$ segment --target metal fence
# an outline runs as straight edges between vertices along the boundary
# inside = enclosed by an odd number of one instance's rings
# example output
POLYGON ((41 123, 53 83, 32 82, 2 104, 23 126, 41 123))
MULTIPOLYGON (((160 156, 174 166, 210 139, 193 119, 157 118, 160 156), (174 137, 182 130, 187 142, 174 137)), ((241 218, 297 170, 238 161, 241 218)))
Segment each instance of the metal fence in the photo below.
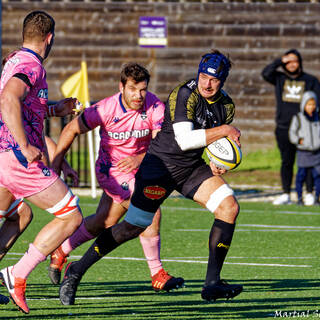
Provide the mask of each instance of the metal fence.
MULTIPOLYGON (((73 169, 77 171, 79 178, 79 187, 87 188, 91 186, 89 157, 88 144, 88 139, 86 134, 82 134, 84 135, 80 135, 76 138, 66 156, 66 159, 69 163, 73 169)), ((54 120, 49 118, 45 120, 45 134, 50 137, 52 137, 52 121, 54 120)), ((53 121, 59 121, 61 130, 63 129, 66 124, 72 120, 73 116, 65 116, 67 117, 58 118, 53 121)), ((66 179, 67 184, 71 186, 73 182, 69 179, 66 179)), ((48 105, 52 105, 56 103, 56 101, 49 101, 48 105)), ((93 105, 96 102, 92 102, 93 105)))

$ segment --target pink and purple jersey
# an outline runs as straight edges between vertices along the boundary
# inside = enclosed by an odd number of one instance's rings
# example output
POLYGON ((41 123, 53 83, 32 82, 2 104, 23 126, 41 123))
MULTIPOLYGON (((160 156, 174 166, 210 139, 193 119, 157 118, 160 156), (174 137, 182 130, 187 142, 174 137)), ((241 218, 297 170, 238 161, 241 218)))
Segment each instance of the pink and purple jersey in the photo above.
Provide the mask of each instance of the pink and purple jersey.
MULTIPOLYGON (((0 83, 0 95, 8 80, 14 76, 21 79, 29 86, 28 93, 22 104, 23 123, 29 143, 37 147, 42 151, 44 147, 43 135, 44 119, 47 113, 48 89, 46 78, 46 72, 42 64, 42 58, 34 52, 26 48, 22 48, 7 61, 2 72, 0 83)), ((19 151, 20 149, 4 122, 0 112, 0 152, 11 149, 15 152, 19 151)))
MULTIPOLYGON (((29 143, 43 151, 44 147, 43 135, 44 119, 47 113, 48 89, 46 79, 46 72, 42 65, 42 58, 34 52, 26 48, 22 48, 8 60, 4 67, 1 77, 0 84, 0 94, 10 78, 16 77, 22 80, 28 87, 28 93, 21 105, 23 124, 29 143)), ((0 113, 0 187, 4 187, 10 191, 17 199, 27 197, 40 192, 45 189, 53 183, 59 178, 55 172, 51 169, 46 167, 41 161, 35 161, 29 164, 23 155, 19 146, 4 123, 0 113)))
POLYGON ((85 109, 83 116, 87 126, 92 129, 100 125, 100 143, 99 156, 96 163, 96 173, 100 186, 108 193, 114 195, 122 193, 121 199, 123 200, 129 197, 132 190, 130 181, 133 179, 137 169, 127 174, 125 174, 118 169, 116 165, 118 161, 129 156, 134 156, 146 152, 150 143, 152 136, 152 131, 160 129, 163 121, 164 111, 164 105, 154 94, 147 92, 145 103, 143 107, 139 110, 125 109, 122 102, 120 93, 104 99, 89 108, 85 109), (127 192, 127 195, 123 195, 123 191, 127 192))

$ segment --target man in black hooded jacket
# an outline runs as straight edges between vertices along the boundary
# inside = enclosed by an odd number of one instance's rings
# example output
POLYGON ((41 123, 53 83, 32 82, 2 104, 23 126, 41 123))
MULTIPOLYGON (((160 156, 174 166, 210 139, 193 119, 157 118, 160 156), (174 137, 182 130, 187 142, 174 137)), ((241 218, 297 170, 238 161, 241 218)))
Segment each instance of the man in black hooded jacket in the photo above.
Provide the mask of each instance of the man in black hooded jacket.
MULTIPOLYGON (((291 49, 284 54, 281 58, 277 58, 263 69, 262 75, 265 80, 275 86, 276 102, 276 125, 275 134, 278 146, 281 156, 281 177, 283 194, 274 200, 273 204, 286 204, 291 202, 290 195, 290 191, 293 174, 293 167, 295 159, 296 149, 295 145, 290 143, 288 135, 289 126, 293 115, 299 112, 300 103, 304 92, 310 90, 315 92, 320 99, 320 84, 317 78, 303 71, 301 54, 295 49, 291 49), (283 71, 277 69, 282 66, 283 71)), ((305 200, 305 205, 312 205, 314 201, 312 194, 312 176, 308 174, 307 181, 307 193, 305 200)))

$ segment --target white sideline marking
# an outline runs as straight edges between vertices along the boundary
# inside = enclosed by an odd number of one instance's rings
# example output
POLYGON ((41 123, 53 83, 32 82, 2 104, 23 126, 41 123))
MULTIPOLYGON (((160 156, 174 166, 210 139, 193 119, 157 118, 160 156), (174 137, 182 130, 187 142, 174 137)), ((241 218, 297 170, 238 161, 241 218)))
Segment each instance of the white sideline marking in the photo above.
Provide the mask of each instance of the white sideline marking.
MULTIPOLYGON (((210 213, 207 209, 199 207, 183 207, 165 206, 161 206, 162 209, 172 210, 181 211, 188 211, 205 212, 210 213)), ((276 211, 272 213, 279 214, 288 214, 307 215, 320 215, 320 212, 300 211, 290 211, 284 210, 286 211, 276 211)), ((262 213, 264 214, 270 211, 265 210, 241 209, 240 208, 240 212, 253 213, 262 213)), ((82 204, 91 207, 97 207, 97 204, 87 203, 80 203, 82 204)))
MULTIPOLYGON (((320 227, 312 226, 294 226, 278 225, 248 224, 237 224, 236 232, 237 231, 247 231, 245 232, 254 231, 280 231, 278 230, 285 231, 301 231, 301 230, 309 232, 311 231, 315 232, 316 231, 320 231, 320 227), (251 228, 265 228, 263 229, 249 229, 251 228), (249 227, 242 229, 238 227, 240 227, 249 227)), ((208 232, 211 230, 207 229, 175 229, 175 231, 188 232, 192 232, 190 231, 197 232, 208 232)))
POLYGON ((279 228, 296 229, 311 229, 320 230, 320 227, 310 226, 293 226, 275 225, 253 224, 237 224, 238 226, 249 227, 254 227, 271 228, 279 228))
MULTIPOLYGON (((115 298, 113 297, 99 297, 95 296, 97 297, 76 297, 77 302, 79 300, 112 300, 115 298)), ((27 301, 50 301, 48 300, 56 301, 60 301, 60 299, 58 298, 26 298, 27 301)))
MULTIPOLYGON (((174 210, 179 211, 193 211, 206 212, 210 213, 209 212, 208 210, 204 208, 188 207, 179 207, 165 206, 161 206, 162 209, 174 210)), ((320 215, 320 213, 316 212, 302 211, 277 211, 272 213, 279 214, 288 214, 315 215, 320 215)), ((240 209, 240 212, 253 213, 262 213, 264 214, 269 212, 265 210, 240 209)))
MULTIPOLYGON (((239 262, 230 262, 226 261, 225 264, 236 265, 258 266, 273 267, 296 267, 301 268, 312 267, 312 265, 304 265, 276 264, 259 263, 239 262)), ((193 260, 191 259, 198 258, 200 257, 190 257, 187 259, 176 258, 174 259, 160 259, 164 262, 188 263, 207 264, 207 257, 203 257, 206 261, 197 260, 193 260)), ((137 261, 146 261, 146 259, 144 258, 128 257, 104 257, 101 259, 106 260, 116 260, 137 261)), ((77 256, 73 255, 68 259, 73 260, 79 259, 83 256, 77 256)), ((24 254, 20 253, 7 253, 10 255, 22 256, 24 254)), ((246 259, 251 259, 260 258, 258 257, 253 257, 249 258, 249 257, 246 259)), ((228 257, 228 259, 229 259, 233 257, 228 257)), ((12 259, 14 258, 10 258, 8 259, 12 259)), ((267 258, 269 257, 264 257, 267 258)))

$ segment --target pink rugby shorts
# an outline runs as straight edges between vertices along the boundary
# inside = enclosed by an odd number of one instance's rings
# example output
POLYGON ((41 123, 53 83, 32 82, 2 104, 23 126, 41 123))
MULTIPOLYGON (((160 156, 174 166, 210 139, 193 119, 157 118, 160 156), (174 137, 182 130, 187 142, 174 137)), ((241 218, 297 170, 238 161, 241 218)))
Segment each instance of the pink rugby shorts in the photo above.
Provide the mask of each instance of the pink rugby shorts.
POLYGON ((113 167, 110 170, 108 176, 104 173, 99 172, 98 167, 100 166, 96 166, 96 174, 98 182, 100 186, 105 192, 108 195, 112 198, 115 203, 120 203, 130 198, 132 194, 134 188, 135 180, 134 174, 130 173, 126 174, 113 167))
POLYGON ((12 150, 0 153, 0 187, 3 187, 7 189, 17 198, 26 198, 42 191, 55 182, 59 177, 53 170, 45 166, 40 160, 32 163, 28 163, 28 167, 26 168, 18 161, 12 150))

